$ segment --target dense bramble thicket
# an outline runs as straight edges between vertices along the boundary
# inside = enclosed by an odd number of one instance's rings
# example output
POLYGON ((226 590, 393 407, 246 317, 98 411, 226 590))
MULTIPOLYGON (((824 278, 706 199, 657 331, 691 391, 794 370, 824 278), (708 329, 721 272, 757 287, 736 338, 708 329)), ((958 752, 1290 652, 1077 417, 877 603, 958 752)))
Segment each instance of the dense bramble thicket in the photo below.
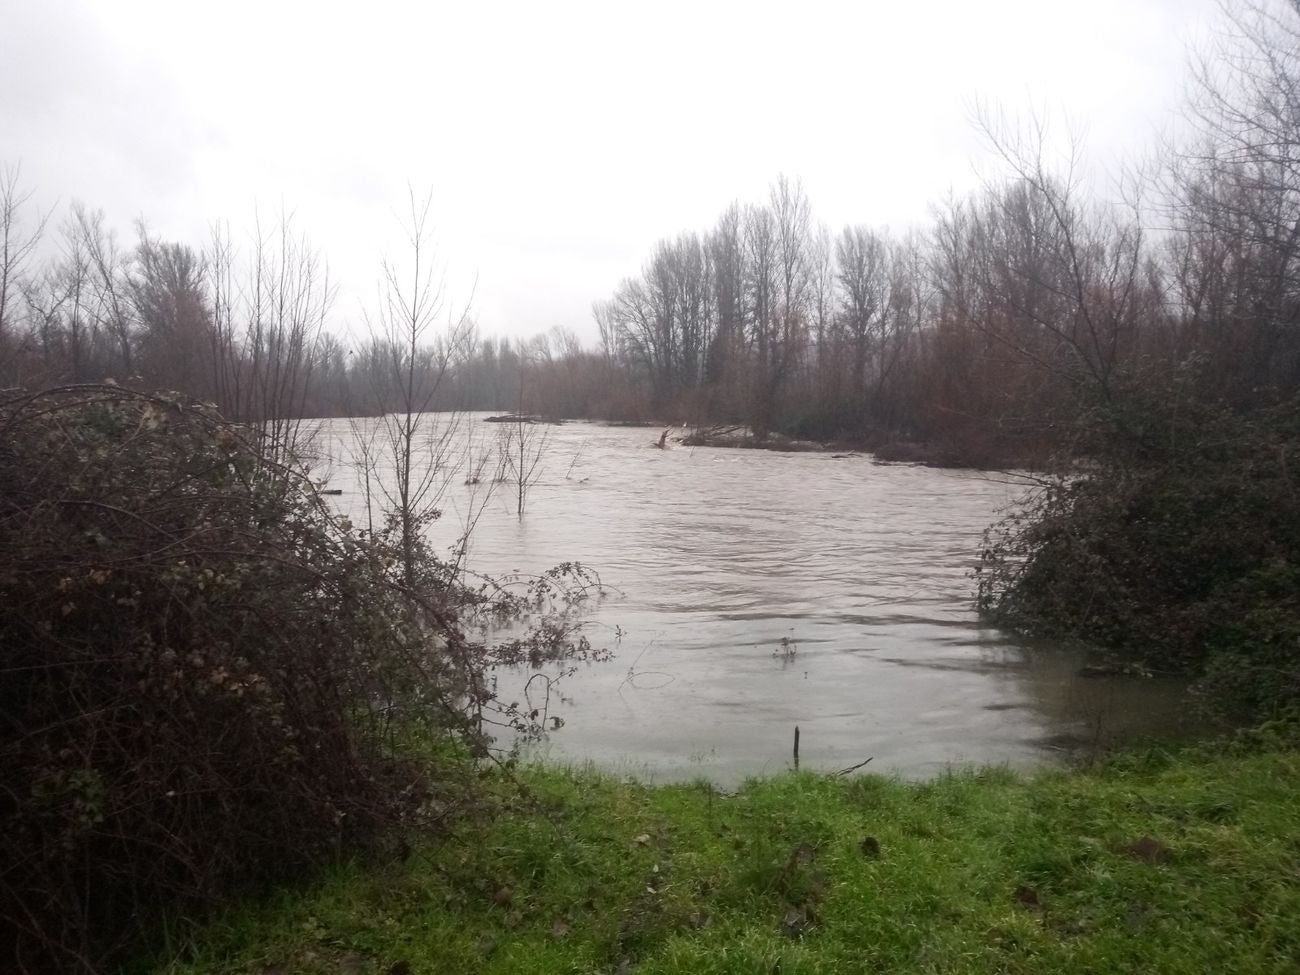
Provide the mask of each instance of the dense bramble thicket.
POLYGON ((1096 463, 1085 474, 1055 478, 1021 509, 988 532, 980 572, 979 603, 997 621, 1026 631, 1078 637, 1114 650, 1126 663, 1196 674, 1215 709, 1261 718, 1300 704, 1300 482, 1295 465, 1300 454, 1300 405, 1293 401, 1245 415, 1208 406, 1175 390, 1135 397, 1124 411, 1112 410, 1093 418, 1106 432, 1095 439, 1096 463))
MULTIPOLYGON (((507 617, 528 598, 469 592, 421 549, 414 583, 396 532, 363 533, 332 514, 303 474, 268 460, 266 451, 206 406, 104 386, 57 389, 0 403, 0 864, 0 969, 11 971, 96 970, 121 947, 132 945, 160 914, 212 901, 232 888, 280 877, 395 824, 436 825, 467 796, 467 767, 430 757, 440 740, 483 749, 483 666, 573 649, 560 626, 492 648, 470 641, 458 624, 475 607, 507 617)), ((553 594, 564 582, 551 573, 536 588, 553 594)))

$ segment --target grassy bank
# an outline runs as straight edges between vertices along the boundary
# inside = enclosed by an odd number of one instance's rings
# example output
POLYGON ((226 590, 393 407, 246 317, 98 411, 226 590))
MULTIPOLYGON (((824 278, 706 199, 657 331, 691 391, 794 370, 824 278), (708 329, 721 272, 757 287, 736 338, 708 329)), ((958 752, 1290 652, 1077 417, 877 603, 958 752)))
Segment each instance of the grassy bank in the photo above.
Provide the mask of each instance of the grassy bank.
POLYGON ((382 867, 341 866, 314 886, 247 905, 205 928, 188 959, 158 968, 164 972, 503 973, 1140 972, 1144 973, 1295 973, 1300 960, 1300 753, 1278 742, 1128 755, 1083 772, 1024 776, 999 769, 957 774, 919 785, 868 776, 841 779, 794 774, 752 784, 728 797, 703 786, 649 787, 567 770, 535 769, 521 773, 524 795, 497 782, 494 814, 461 824, 451 836, 382 867))

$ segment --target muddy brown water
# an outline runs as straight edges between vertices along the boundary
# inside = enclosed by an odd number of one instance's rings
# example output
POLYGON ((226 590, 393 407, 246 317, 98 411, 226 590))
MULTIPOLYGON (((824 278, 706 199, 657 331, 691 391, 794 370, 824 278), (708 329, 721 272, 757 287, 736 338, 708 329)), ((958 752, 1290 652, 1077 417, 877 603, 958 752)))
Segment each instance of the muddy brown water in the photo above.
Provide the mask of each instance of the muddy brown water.
MULTIPOLYGON (((615 651, 613 661, 583 666, 545 693, 543 680, 531 684, 531 700, 564 723, 532 751, 554 761, 583 762, 657 782, 705 778, 724 785, 790 767, 794 727, 799 725, 801 767, 836 771, 872 758, 868 770, 924 778, 956 764, 1034 766, 1138 736, 1195 733, 1184 686, 1172 680, 1079 676, 1082 656, 1063 647, 1032 645, 979 621, 972 607, 972 578, 982 532, 1025 487, 1012 476, 873 463, 869 455, 793 454, 719 448, 653 447, 661 431, 570 422, 546 428, 550 444, 521 520, 510 485, 497 484, 471 535, 468 565, 483 573, 534 572, 573 559, 595 568, 610 592, 583 616, 587 639, 615 651)), ((349 461, 355 453, 353 424, 337 419, 321 424, 318 469, 342 495, 335 500, 352 518, 364 518, 364 485, 349 461)), ((481 505, 486 484, 468 485, 463 465, 446 477, 445 512, 430 538, 445 549, 462 533, 467 513, 481 505)), ((448 431, 449 459, 492 455, 499 430, 480 415, 462 416, 454 430, 445 416, 425 417, 426 425, 448 431)), ((521 699, 525 673, 499 674, 503 696, 521 699)))

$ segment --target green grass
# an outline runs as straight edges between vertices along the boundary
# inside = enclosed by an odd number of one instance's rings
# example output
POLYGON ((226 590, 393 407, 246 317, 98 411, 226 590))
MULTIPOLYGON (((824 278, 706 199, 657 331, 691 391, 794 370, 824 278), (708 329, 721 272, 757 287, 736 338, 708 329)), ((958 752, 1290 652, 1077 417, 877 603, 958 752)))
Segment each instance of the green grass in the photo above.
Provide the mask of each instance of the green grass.
POLYGON ((405 863, 340 866, 310 887, 243 904, 203 928, 185 957, 154 969, 166 973, 724 973, 1233 973, 1300 972, 1300 751, 1273 747, 1209 747, 1121 756, 1087 771, 1025 776, 998 769, 955 774, 918 785, 867 775, 846 780, 799 774, 751 783, 734 796, 715 795, 707 785, 650 787, 583 772, 541 767, 520 772, 525 791, 495 782, 495 813, 460 824, 451 836, 424 845, 405 863))

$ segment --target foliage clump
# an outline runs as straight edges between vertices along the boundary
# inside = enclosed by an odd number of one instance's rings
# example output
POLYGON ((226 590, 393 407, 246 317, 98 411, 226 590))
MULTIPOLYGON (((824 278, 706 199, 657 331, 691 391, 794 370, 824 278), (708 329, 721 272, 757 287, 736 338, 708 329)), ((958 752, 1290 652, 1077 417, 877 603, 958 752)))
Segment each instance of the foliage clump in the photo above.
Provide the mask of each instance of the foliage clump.
POLYGON ((987 534, 979 571, 979 607, 1001 624, 1042 635, 1076 637, 1114 651, 1123 662, 1144 668, 1193 674, 1212 709, 1252 718, 1268 716, 1300 705, 1300 481, 1300 411, 1294 401, 1242 414, 1187 397, 1178 388, 1134 396, 1089 418, 1095 451, 1091 467, 1052 479, 987 534))
MULTIPOLYGON (((472 608, 506 617, 528 597, 469 593, 425 553, 415 586, 393 532, 364 533, 333 514, 302 473, 272 462, 254 438, 206 406, 105 386, 66 388, 0 402, 0 864, 0 969, 20 971, 96 970, 166 912, 216 900, 233 888, 280 878, 397 824, 437 825, 464 797, 463 764, 432 759, 451 740, 461 752, 484 750, 485 666, 566 648, 562 627, 494 649, 468 640, 461 625, 472 608)), ((564 584, 553 575, 540 584, 552 591, 564 584)))

